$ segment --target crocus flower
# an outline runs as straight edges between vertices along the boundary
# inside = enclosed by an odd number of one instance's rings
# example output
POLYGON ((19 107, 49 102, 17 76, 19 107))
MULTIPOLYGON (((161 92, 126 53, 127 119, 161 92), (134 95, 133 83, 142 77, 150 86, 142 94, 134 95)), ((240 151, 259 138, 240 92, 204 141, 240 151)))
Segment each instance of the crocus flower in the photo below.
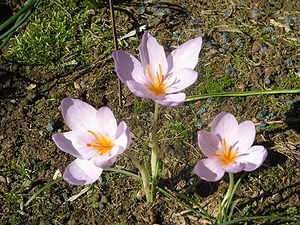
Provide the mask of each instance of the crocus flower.
POLYGON ((116 72, 120 80, 136 95, 143 98, 151 99, 162 105, 175 106, 180 104, 185 100, 186 96, 184 93, 177 93, 195 82, 198 75, 194 70, 198 60, 198 56, 202 45, 202 40, 201 36, 186 42, 173 51, 166 57, 165 53, 163 48, 149 32, 145 32, 143 36, 141 44, 139 48, 141 62, 139 61, 132 55, 121 50, 112 52, 115 63, 116 72))
POLYGON ((252 146, 255 139, 256 130, 253 121, 245 121, 239 124, 234 116, 230 113, 222 112, 215 117, 211 125, 211 131, 200 131, 198 134, 198 143, 201 150, 207 158, 198 161, 195 167, 196 174, 206 181, 217 181, 221 179, 225 172, 236 173, 243 171, 252 171, 260 167, 267 156, 267 151, 263 146, 257 145, 252 146))
POLYGON ((101 107, 98 111, 90 105, 80 100, 68 98, 64 98, 61 104, 61 110, 65 122, 71 130, 71 131, 63 133, 55 133, 52 137, 57 146, 62 150, 77 158, 66 168, 63 177, 66 182, 75 185, 83 185, 93 183, 99 178, 104 168, 111 166, 115 161, 118 155, 124 152, 131 142, 130 136, 130 132, 125 122, 121 122, 118 126, 112 111, 107 107, 101 107))

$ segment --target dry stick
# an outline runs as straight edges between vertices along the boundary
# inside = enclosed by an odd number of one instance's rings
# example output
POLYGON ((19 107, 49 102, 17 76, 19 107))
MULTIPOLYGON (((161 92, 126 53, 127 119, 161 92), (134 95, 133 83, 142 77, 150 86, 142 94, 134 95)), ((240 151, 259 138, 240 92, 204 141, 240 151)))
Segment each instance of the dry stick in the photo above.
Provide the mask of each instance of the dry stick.
MULTIPOLYGON (((112 1, 114 0, 109 0, 109 3, 111 15, 112 26, 113 34, 114 46, 115 50, 118 50, 118 41, 116 35, 116 28, 114 14, 113 6, 113 2, 112 1)), ((118 79, 118 94, 119 106, 122 107, 122 85, 120 79, 118 79)))

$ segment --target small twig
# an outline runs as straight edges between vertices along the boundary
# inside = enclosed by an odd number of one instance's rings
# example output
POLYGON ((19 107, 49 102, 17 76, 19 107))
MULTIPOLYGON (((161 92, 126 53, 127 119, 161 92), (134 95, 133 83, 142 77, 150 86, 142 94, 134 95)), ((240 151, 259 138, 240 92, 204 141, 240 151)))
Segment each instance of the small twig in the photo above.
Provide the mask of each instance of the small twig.
MULTIPOLYGON (((114 48, 116 50, 118 50, 118 41, 116 35, 116 28, 114 14, 113 6, 113 2, 112 1, 114 0, 109 0, 110 11, 111 13, 112 28, 113 32, 114 48)), ((120 79, 118 79, 118 94, 119 106, 122 107, 122 85, 120 79)))

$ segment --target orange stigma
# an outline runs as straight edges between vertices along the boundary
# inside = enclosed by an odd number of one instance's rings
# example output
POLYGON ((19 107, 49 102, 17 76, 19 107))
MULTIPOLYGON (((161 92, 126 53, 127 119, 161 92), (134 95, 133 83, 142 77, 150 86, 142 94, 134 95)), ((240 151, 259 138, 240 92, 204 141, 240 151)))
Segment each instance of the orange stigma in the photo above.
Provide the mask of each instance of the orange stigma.
POLYGON ((87 143, 86 146, 89 147, 93 148, 97 150, 98 150, 99 155, 102 155, 110 151, 114 145, 112 141, 104 136, 99 136, 93 132, 89 130, 87 131, 90 133, 96 138, 97 142, 95 143, 87 143))
POLYGON ((146 72, 150 80, 150 81, 147 85, 147 86, 152 93, 158 96, 165 94, 166 86, 165 82, 165 78, 162 72, 162 68, 160 64, 158 65, 159 69, 159 72, 156 72, 156 76, 154 78, 152 75, 150 69, 150 65, 149 63, 146 67, 146 72))
POLYGON ((225 139, 223 139, 222 142, 223 148, 223 152, 220 153, 220 152, 215 153, 214 156, 220 157, 220 160, 222 164, 226 165, 230 164, 234 162, 238 153, 237 151, 232 151, 234 147, 234 145, 228 147, 225 139))

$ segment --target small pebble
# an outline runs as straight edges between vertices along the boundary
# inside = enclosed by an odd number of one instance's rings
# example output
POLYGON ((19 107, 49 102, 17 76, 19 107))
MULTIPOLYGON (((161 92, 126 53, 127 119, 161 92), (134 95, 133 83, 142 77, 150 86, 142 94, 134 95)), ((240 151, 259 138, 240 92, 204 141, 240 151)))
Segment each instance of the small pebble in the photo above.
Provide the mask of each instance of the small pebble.
POLYGON ((208 98, 205 100, 209 103, 210 103, 215 99, 212 97, 208 98))
POLYGON ((220 48, 217 50, 221 53, 226 53, 227 51, 228 50, 224 48, 220 48))
POLYGON ((283 20, 284 23, 288 23, 293 24, 295 23, 295 20, 291 18, 287 18, 283 20))
POLYGON ((46 128, 46 130, 51 132, 52 131, 54 130, 54 125, 56 121, 52 119, 50 120, 48 120, 48 124, 46 128))
POLYGON ((197 126, 198 129, 200 130, 206 127, 207 125, 202 123, 198 123, 197 126))
POLYGON ((237 70, 233 68, 229 68, 227 71, 227 74, 236 74, 237 72, 237 70))
POLYGON ((268 77, 264 79, 264 84, 269 85, 271 84, 271 79, 268 77))
POLYGON ((172 35, 178 37, 179 36, 179 32, 178 34, 175 30, 173 33, 172 31, 172 35))
POLYGON ((207 44, 208 47, 212 47, 213 45, 211 41, 208 41, 207 44))
POLYGON ((156 7, 151 7, 151 10, 155 11, 159 8, 156 7))
POLYGON ((87 84, 83 81, 81 81, 80 84, 81 88, 86 88, 87 86, 87 84))
POLYGON ((200 23, 201 21, 202 20, 193 19, 192 21, 191 19, 189 23, 192 24, 200 23))
POLYGON ((292 99, 294 100, 290 100, 285 103, 288 105, 293 105, 299 102, 300 100, 296 99, 292 99))
POLYGON ((227 43, 231 42, 231 39, 228 37, 222 36, 222 40, 227 43))
POLYGON ((278 37, 274 35, 272 36, 271 37, 272 40, 276 40, 277 38, 278 37))
POLYGON ((264 117, 267 119, 271 119, 275 117, 275 113, 272 112, 270 113, 266 116, 264 117))
POLYGON ((267 47, 264 47, 260 48, 260 50, 261 53, 265 53, 269 50, 268 49, 267 47))
POLYGON ((257 132, 258 131, 265 129, 267 127, 267 123, 263 122, 259 124, 256 128, 257 132))
POLYGON ((286 62, 289 66, 293 66, 294 62, 292 59, 287 59, 286 62))
POLYGON ((145 8, 142 8, 138 9, 138 12, 143 13, 145 13, 146 8, 145 10, 145 8))
POLYGON ((205 113, 206 112, 206 108, 200 108, 197 112, 198 115, 201 115, 205 113))
POLYGON ((224 17, 229 17, 230 15, 230 13, 228 12, 226 12, 224 13, 223 14, 224 17))
POLYGON ((255 10, 252 10, 251 14, 252 12, 252 15, 257 15, 261 12, 257 9, 253 9, 255 10))
POLYGON ((237 40, 235 43, 236 46, 243 47, 244 45, 244 44, 241 40, 237 40))
POLYGON ((263 110, 262 110, 258 112, 256 116, 257 119, 260 120, 264 118, 267 114, 267 112, 263 110))
POLYGON ((269 32, 269 33, 274 31, 274 28, 269 26, 267 27, 266 27, 263 29, 267 32, 269 32))

